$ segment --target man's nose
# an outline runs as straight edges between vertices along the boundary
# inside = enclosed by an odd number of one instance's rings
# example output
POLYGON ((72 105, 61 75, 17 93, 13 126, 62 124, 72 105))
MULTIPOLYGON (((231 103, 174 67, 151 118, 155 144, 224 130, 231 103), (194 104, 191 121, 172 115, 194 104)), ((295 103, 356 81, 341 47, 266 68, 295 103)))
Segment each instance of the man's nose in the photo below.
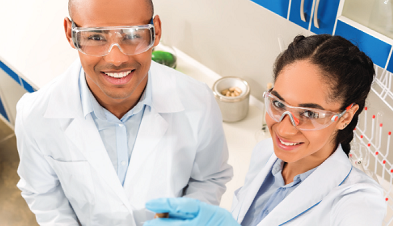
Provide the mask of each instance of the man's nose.
POLYGON ((105 56, 104 57, 105 61, 112 64, 116 66, 119 66, 125 62, 129 61, 128 60, 128 56, 121 52, 120 48, 118 44, 114 44, 116 45, 112 45, 110 51, 109 49, 109 53, 105 56))

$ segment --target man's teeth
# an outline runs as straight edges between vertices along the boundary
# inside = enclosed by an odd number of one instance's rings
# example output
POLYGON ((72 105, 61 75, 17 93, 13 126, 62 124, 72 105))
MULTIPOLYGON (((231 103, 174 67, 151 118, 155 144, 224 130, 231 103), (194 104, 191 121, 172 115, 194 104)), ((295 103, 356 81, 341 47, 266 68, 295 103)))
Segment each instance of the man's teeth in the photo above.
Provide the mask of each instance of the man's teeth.
POLYGON ((287 146, 292 146, 300 144, 301 143, 292 143, 284 142, 280 139, 279 139, 281 143, 287 146))
POLYGON ((122 78, 130 74, 132 71, 125 71, 127 72, 113 73, 104 73, 107 75, 111 77, 118 78, 122 78))

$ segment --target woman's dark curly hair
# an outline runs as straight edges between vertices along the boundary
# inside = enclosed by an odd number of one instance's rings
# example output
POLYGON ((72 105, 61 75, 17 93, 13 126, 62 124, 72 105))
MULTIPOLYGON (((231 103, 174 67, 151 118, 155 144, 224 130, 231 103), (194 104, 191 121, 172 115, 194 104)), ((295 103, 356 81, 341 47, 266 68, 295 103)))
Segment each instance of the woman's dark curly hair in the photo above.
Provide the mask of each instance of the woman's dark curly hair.
POLYGON ((331 101, 341 101, 341 111, 344 111, 346 107, 353 103, 358 104, 359 108, 349 125, 344 129, 339 131, 336 135, 335 144, 341 144, 344 151, 348 156, 350 149, 350 142, 352 141, 354 133, 353 133, 358 121, 359 115, 364 108, 366 99, 370 90, 375 73, 372 60, 356 46, 349 41, 339 36, 333 36, 332 35, 314 35, 307 37, 300 35, 296 37, 286 50, 277 57, 274 67, 274 79, 275 81, 285 66, 289 65, 299 60, 308 60, 321 69, 323 75, 323 79, 330 87, 329 97, 331 101))

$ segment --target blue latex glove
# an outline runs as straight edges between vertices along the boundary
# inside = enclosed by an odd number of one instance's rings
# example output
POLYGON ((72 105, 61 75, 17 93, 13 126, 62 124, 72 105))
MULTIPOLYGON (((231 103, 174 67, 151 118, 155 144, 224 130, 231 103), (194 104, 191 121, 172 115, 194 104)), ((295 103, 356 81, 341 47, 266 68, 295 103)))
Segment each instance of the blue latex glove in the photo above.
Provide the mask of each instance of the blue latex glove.
POLYGON ((195 199, 187 198, 162 198, 158 199, 152 200, 146 203, 146 208, 154 212, 159 213, 169 213, 169 218, 159 218, 145 222, 144 226, 240 226, 237 222, 228 211, 220 207, 207 204, 195 199))

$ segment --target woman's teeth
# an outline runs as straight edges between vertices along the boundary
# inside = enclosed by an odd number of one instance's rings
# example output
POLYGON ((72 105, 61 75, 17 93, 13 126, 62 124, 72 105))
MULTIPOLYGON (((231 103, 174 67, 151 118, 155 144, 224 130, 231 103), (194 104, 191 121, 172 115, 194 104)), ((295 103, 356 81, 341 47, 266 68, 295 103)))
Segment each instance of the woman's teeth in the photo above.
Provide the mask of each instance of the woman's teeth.
POLYGON ((127 72, 113 73, 104 73, 107 75, 114 78, 122 78, 130 74, 132 71, 125 71, 127 72))
POLYGON ((280 138, 279 141, 283 144, 287 146, 294 146, 299 144, 301 143, 293 143, 283 142, 280 138))

